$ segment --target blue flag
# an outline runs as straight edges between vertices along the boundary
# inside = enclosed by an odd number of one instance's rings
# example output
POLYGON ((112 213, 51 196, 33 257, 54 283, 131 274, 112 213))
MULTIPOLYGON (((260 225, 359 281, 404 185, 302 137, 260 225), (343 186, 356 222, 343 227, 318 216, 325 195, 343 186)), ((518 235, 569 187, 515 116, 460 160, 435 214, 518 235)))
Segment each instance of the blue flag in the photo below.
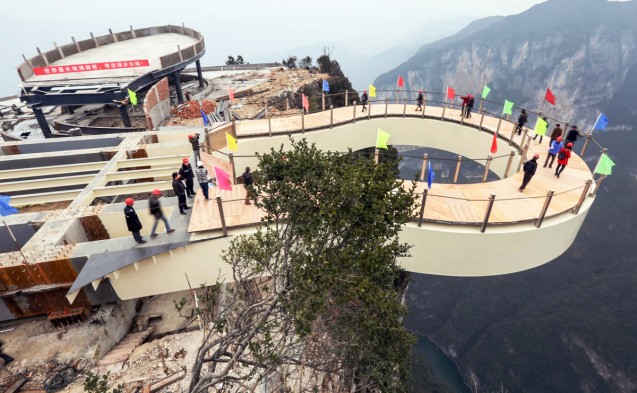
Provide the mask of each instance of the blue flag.
POLYGON ((203 110, 200 110, 203 120, 204 126, 208 126, 209 125, 209 121, 208 118, 203 110))
POLYGON ((0 216, 6 216, 18 213, 18 210, 9 204, 10 202, 11 197, 10 196, 0 195, 0 216))
POLYGON ((325 92, 329 92, 329 82, 328 84, 327 80, 323 79, 323 85, 322 90, 325 92))
POLYGON ((605 130, 609 122, 608 118, 602 113, 601 112, 593 128, 593 130, 605 130))
POLYGON ((428 189, 431 189, 432 185, 433 182, 435 178, 435 174, 431 166, 431 162, 429 162, 428 165, 428 172, 427 177, 428 189))

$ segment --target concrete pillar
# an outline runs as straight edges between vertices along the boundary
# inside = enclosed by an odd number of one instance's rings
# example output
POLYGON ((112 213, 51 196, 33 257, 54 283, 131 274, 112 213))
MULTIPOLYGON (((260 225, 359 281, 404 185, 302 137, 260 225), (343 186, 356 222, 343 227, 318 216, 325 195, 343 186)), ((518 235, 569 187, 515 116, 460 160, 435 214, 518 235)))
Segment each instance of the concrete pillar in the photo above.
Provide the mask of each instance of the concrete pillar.
POLYGON ((204 88, 204 84, 201 66, 200 60, 197 60, 196 62, 196 66, 199 83, 199 87, 203 89, 204 88))
POLYGON ((45 138, 50 138, 53 136, 50 128, 45 116, 42 111, 43 110, 39 107, 32 107, 35 117, 42 131, 45 138))
POLYGON ((180 104, 184 103, 184 97, 181 88, 180 80, 180 76, 179 72, 175 72, 172 76, 173 84, 176 90, 178 101, 179 105, 180 104))
POLYGON ((119 111, 120 111, 120 115, 124 124, 125 127, 132 127, 131 123, 127 110, 127 106, 125 105, 118 105, 119 111))

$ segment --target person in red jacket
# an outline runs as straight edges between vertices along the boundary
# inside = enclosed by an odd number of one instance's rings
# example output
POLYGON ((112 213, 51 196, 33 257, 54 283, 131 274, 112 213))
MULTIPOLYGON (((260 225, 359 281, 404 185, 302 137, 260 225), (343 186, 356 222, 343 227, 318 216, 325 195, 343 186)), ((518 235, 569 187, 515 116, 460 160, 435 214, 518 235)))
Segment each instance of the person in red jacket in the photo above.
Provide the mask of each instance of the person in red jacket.
POLYGON ((558 160, 558 164, 556 168, 555 175, 559 178, 561 174, 565 168, 571 156, 572 151, 573 143, 569 142, 559 151, 557 156, 558 160))

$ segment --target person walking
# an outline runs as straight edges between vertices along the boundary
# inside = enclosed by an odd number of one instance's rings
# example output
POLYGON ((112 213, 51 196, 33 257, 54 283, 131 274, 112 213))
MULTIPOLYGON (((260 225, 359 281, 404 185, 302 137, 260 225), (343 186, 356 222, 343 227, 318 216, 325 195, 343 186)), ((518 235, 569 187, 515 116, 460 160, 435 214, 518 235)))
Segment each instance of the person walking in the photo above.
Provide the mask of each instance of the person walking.
POLYGON ((551 141, 550 147, 543 167, 546 168, 548 163, 548 167, 551 168, 554 162, 556 156, 564 146, 561 135, 560 137, 559 135, 555 140, 551 141), (550 164, 549 162, 550 159, 550 164))
POLYGON ((245 204, 247 205, 251 205, 250 200, 248 194, 249 187, 252 186, 253 182, 253 177, 249 167, 246 167, 245 171, 242 176, 243 183, 245 188, 246 188, 246 193, 245 204))
POLYGON ((199 133, 195 133, 194 135, 188 135, 188 138, 191 145, 195 162, 200 161, 200 150, 199 133))
POLYGON ((555 128, 553 130, 550 136, 550 140, 549 145, 555 140, 559 137, 562 137, 562 134, 563 132, 561 128, 560 124, 557 124, 555 128))
POLYGON ((537 167, 537 161, 539 158, 539 154, 534 154, 533 158, 525 163, 523 167, 524 175, 522 185, 519 187, 519 191, 522 192, 535 174, 537 167))
POLYGON ((209 198, 209 190, 208 173, 204 166, 203 161, 198 161, 197 163, 196 176, 199 184, 203 192, 205 199, 208 200, 209 198))
POLYGON ((195 196, 194 185, 194 174, 193 169, 189 162, 189 158, 183 158, 183 162, 181 167, 178 173, 185 182, 185 186, 187 197, 192 198, 195 196))
MULTIPOLYGON (((539 143, 541 144, 543 139, 543 135, 537 134, 535 134, 533 138, 533 140, 537 140, 535 139, 539 136, 540 138, 539 143)), ((546 129, 550 128, 549 127, 549 123, 548 120, 546 116, 543 116, 542 119, 547 124, 546 129)))
POLYGON ((133 207, 135 201, 131 198, 127 198, 125 201, 126 206, 124 209, 124 213, 128 230, 132 233, 133 237, 138 244, 143 244, 147 242, 140 236, 140 231, 143 227, 133 207))
POLYGON ((521 135, 524 126, 528 121, 527 113, 525 109, 522 109, 521 113, 518 119, 518 121, 516 125, 516 131, 517 135, 521 135))
POLYGON ((423 110, 422 106, 424 101, 423 91, 419 89, 417 99, 417 106, 416 111, 421 111, 423 110))
POLYGON ((154 189, 151 193, 149 200, 149 206, 150 214, 155 218, 154 223, 151 232, 150 237, 153 238, 157 237, 156 230, 160 219, 163 221, 166 228, 166 233, 171 233, 175 231, 174 229, 171 229, 170 225, 167 219, 164 215, 159 200, 162 196, 162 192, 158 189, 154 189))
POLYGON ((566 138, 567 145, 569 142, 573 145, 577 141, 579 134, 579 130, 578 132, 577 126, 572 126, 572 127, 567 134, 565 140, 566 138))
POLYGON ((187 215, 185 211, 191 208, 187 206, 186 197, 186 193, 184 185, 181 179, 181 175, 175 171, 172 175, 173 180, 172 181, 172 187, 175 194, 178 198, 178 204, 181 215, 187 215))
POLYGON ((367 108, 366 107, 366 106, 368 102, 368 94, 366 90, 365 90, 362 95, 361 98, 362 112, 365 112, 367 108))
POLYGON ((569 142, 560 150, 557 156, 558 164, 556 168, 555 175, 559 178, 561 174, 565 168, 571 156, 573 144, 569 142))

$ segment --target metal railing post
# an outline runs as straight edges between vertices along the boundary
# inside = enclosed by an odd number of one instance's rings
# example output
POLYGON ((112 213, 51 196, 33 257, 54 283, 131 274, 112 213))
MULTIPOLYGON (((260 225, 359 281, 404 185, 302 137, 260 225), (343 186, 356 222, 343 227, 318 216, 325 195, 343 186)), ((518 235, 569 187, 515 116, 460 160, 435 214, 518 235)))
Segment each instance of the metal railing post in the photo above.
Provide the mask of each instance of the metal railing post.
POLYGON ((545 216, 548 209, 550 203, 554 194, 554 190, 549 190, 543 206, 541 210, 540 214, 537 219, 535 225, 538 228, 540 228, 545 216))
POLYGON ((495 199, 495 195, 491 194, 489 198, 489 200, 487 208, 485 212, 485 215, 480 230, 483 234, 486 230, 486 229, 495 199))
POLYGON ((603 180, 608 176, 604 175, 601 175, 600 178, 595 181, 596 185, 593 191, 589 194, 591 197, 595 196, 597 192, 600 188, 600 186, 603 180))
POLYGON ((580 156, 583 157, 586 151, 588 145, 592 137, 590 134, 586 134, 586 140, 584 144, 580 153, 580 156))
POLYGON ((488 155, 483 175, 482 182, 486 182, 488 176, 490 165, 492 160, 492 156, 490 155, 488 155))
POLYGON ((377 147, 375 150, 375 163, 378 164, 379 162, 379 150, 377 147))
POLYGON ((384 115, 386 119, 388 112, 388 99, 386 96, 385 101, 385 115, 384 115))
POLYGON ((231 164, 232 170, 233 180, 233 184, 236 180, 236 172, 234 159, 233 154, 231 151, 228 155, 230 164, 231 164))
POLYGON ((586 181, 584 189, 576 206, 573 208, 572 213, 577 215, 584 201, 590 190, 592 183, 592 179, 590 179, 586 181))
POLYGON ((368 121, 371 117, 371 112, 372 104, 372 100, 370 100, 372 99, 368 100, 367 110, 368 116, 368 121))
POLYGON ((347 107, 349 105, 348 100, 348 90, 346 90, 345 93, 345 105, 343 106, 347 107))
POLYGON ((462 158, 461 154, 457 156, 457 162, 454 177, 454 183, 457 183, 461 166, 462 158))
POLYGON ((406 108, 407 104, 405 103, 404 102, 403 115, 403 119, 406 115, 406 108))
POLYGON ((425 117, 426 101, 426 99, 423 99, 422 113, 421 116, 422 114, 422 119, 426 118, 425 117))
POLYGON ((483 114, 483 106, 484 100, 482 97, 480 100, 479 113, 483 114))
POLYGON ((322 111, 325 111, 325 94, 326 93, 322 92, 322 111))
POLYGON ((526 160, 529 147, 528 143, 527 145, 525 145, 521 155, 520 160, 518 164, 516 172, 519 172, 522 166, 526 160))
POLYGON ((423 191, 423 196, 420 209, 419 219, 418 223, 418 227, 421 227, 423 220, 425 207, 427 195, 428 193, 428 189, 425 188, 423 191))
POLYGON ((461 117, 460 124, 463 125, 464 125, 464 120, 465 116, 464 118, 464 113, 461 113, 461 117))
POLYGON ((218 207, 219 213, 220 218, 222 226, 223 236, 226 237, 228 236, 228 232, 226 224, 224 212, 222 202, 221 196, 217 196, 216 199, 218 207))
POLYGON ((484 113, 481 113, 481 117, 479 125, 479 129, 482 130, 483 130, 483 123, 484 117, 484 113))
POLYGON ((356 121, 356 114, 357 104, 355 100, 353 103, 353 122, 355 125, 356 121))
POLYGON ((514 151, 511 151, 509 157, 505 171, 504 176, 504 178, 507 178, 509 174, 509 173, 515 153, 514 151))
MULTIPOLYGON (((520 145, 520 146, 524 146, 527 138, 528 134, 526 130, 522 130, 522 139, 520 145)), ((530 137, 529 139, 529 145, 530 143, 530 137)))
POLYGON ((330 128, 333 128, 333 105, 330 105, 330 128))
POLYGON ((446 110, 446 106, 447 105, 443 104, 441 119, 442 120, 444 120, 445 110, 446 110))
POLYGON ((425 177, 425 174, 427 166, 428 159, 428 155, 426 152, 423 156, 423 162, 421 170, 421 177, 420 175, 421 181, 424 181, 425 177))
POLYGON ((271 138, 272 134, 272 129, 271 122, 271 118, 268 117, 268 123, 269 135, 271 138))
POLYGON ((502 121, 502 116, 500 116, 498 122, 497 128, 496 131, 499 135, 500 132, 500 129, 502 121))

